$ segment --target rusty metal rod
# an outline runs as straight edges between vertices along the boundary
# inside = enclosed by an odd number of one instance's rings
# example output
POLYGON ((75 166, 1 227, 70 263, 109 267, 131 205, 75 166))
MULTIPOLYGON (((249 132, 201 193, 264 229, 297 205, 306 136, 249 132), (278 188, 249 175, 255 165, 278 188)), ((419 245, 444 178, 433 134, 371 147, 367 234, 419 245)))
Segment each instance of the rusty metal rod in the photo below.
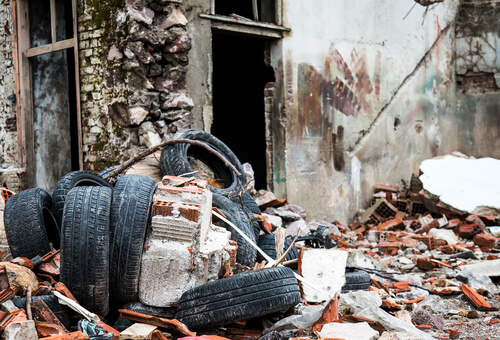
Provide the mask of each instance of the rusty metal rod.
POLYGON ((167 145, 170 145, 180 143, 185 143, 195 145, 204 148, 216 156, 229 168, 239 177, 242 175, 224 156, 217 151, 212 148, 204 143, 195 140, 185 139, 177 139, 175 140, 168 140, 161 143, 155 146, 136 155, 123 163, 110 173, 104 177, 105 180, 109 180, 126 169, 133 164, 141 160, 145 157, 159 150, 167 145))

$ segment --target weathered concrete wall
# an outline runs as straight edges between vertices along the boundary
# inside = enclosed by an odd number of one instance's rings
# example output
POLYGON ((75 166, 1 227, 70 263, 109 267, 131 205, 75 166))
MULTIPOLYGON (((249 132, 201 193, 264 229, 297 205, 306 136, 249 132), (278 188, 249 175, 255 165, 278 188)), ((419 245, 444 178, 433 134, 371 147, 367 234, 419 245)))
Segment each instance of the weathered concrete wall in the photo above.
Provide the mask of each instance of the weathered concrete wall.
POLYGON ((190 0, 183 0, 183 6, 184 12, 188 21, 187 28, 189 36, 192 37, 193 43, 188 55, 189 61, 188 71, 186 77, 186 87, 192 97, 194 105, 192 110, 193 118, 193 128, 204 130, 209 132, 212 124, 213 116, 212 93, 212 41, 211 24, 210 20, 200 18, 199 14, 206 14, 210 12, 210 1, 190 0))
POLYGON ((456 67, 458 90, 457 94, 459 134, 459 148, 463 153, 477 157, 491 157, 500 158, 500 88, 500 60, 499 56, 500 46, 500 3, 493 1, 466 0, 462 5, 456 28, 456 67))
POLYGON ((80 64, 84 163, 84 169, 99 171, 122 160, 127 159, 142 149, 156 145, 176 130, 190 127, 192 122, 191 111, 194 103, 185 89, 188 58, 188 52, 191 47, 191 40, 186 30, 187 21, 182 12, 182 0, 136 1, 111 0, 105 1, 87 0, 80 3, 79 12, 80 64))
POLYGON ((459 5, 458 1, 446 0, 432 8, 423 16, 426 8, 418 5, 406 16, 415 2, 411 0, 400 1, 388 0, 367 3, 363 0, 318 0, 313 4, 284 0, 284 26, 292 28, 292 32, 272 49, 273 62, 278 78, 284 79, 277 90, 278 102, 275 113, 277 122, 285 125, 285 144, 286 156, 275 161, 275 190, 278 196, 287 197, 289 202, 303 206, 310 215, 317 218, 351 220, 356 210, 366 207, 377 181, 394 183, 409 179, 411 173, 417 171, 420 161, 426 158, 454 151, 457 146, 457 137, 454 69, 453 65, 455 34, 454 24, 459 5), (284 168, 287 176, 281 176, 284 168))
POLYGON ((10 0, 0 0, 0 21, 2 25, 0 32, 0 168, 17 167, 17 143, 16 106, 15 101, 9 100, 9 96, 15 94, 14 68, 12 39, 13 30, 12 13, 10 4, 10 0))

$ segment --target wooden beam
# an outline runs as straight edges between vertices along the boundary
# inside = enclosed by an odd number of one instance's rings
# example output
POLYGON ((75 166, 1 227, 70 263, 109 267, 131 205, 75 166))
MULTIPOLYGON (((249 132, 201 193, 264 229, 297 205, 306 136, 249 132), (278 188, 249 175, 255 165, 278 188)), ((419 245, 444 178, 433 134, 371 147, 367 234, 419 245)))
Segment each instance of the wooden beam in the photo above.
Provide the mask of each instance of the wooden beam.
POLYGON ((20 167, 25 168, 26 178, 25 184, 28 188, 35 186, 35 177, 36 169, 34 149, 33 113, 31 73, 30 63, 28 59, 22 52, 30 48, 29 21, 28 1, 18 1, 16 14, 17 28, 16 32, 17 36, 17 59, 19 67, 18 71, 19 92, 17 93, 18 109, 18 131, 21 131, 20 158, 20 167))
POLYGON ((15 79, 16 108, 17 118, 17 140, 18 168, 24 168, 25 164, 25 147, 24 130, 22 122, 23 118, 21 115, 22 110, 20 96, 21 91, 20 88, 20 65, 18 49, 18 6, 16 0, 11 0, 11 4, 13 25, 13 55, 15 79))
POLYGON ((57 40, 57 24, 56 9, 56 5, 55 0, 50 0, 50 11, 51 31, 51 41, 53 45, 57 40))
POLYGON ((77 120, 78 142, 78 147, 79 169, 83 171, 83 150, 82 133, 81 114, 80 91, 79 63, 78 34, 77 24, 78 18, 77 5, 76 0, 72 0, 72 7, 73 31, 74 49, 73 47, 75 68, 74 70, 75 74, 76 92, 76 110, 77 120))
POLYGON ((252 0, 252 4, 253 16, 254 20, 258 22, 259 20, 259 16, 258 9, 257 0, 252 0))
POLYGON ((61 50, 71 48, 76 46, 75 42, 75 38, 72 38, 64 40, 51 44, 45 45, 28 49, 22 54, 28 58, 44 54, 50 53, 61 50))
POLYGON ((254 37, 278 39, 282 38, 282 32, 258 27, 245 26, 231 23, 212 21, 212 28, 216 30, 227 31, 232 32, 254 36, 254 37))
POLYGON ((281 26, 269 23, 265 23, 248 20, 239 20, 231 17, 219 15, 214 15, 200 14, 201 19, 202 18, 210 19, 214 22, 215 21, 230 23, 239 25, 244 26, 248 26, 255 27, 272 30, 276 31, 280 31, 287 32, 292 30, 286 27, 281 26))

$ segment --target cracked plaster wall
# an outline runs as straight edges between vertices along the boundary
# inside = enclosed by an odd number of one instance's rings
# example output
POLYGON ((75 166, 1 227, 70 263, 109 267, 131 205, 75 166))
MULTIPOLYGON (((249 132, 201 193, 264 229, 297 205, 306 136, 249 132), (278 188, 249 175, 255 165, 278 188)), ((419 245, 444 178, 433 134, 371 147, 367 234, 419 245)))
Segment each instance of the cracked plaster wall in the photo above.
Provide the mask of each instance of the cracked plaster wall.
POLYGON ((408 181, 412 172, 418 172, 419 163, 427 158, 456 151, 457 137, 454 67, 455 20, 460 2, 447 0, 428 10, 424 18, 425 7, 418 5, 407 15, 415 1, 380 1, 368 4, 365 0, 318 0, 313 7, 309 3, 284 0, 284 26, 291 27, 293 31, 273 48, 273 64, 281 82, 277 83, 277 124, 284 124, 285 157, 280 157, 274 165, 276 194, 304 207, 315 218, 350 220, 356 211, 367 206, 376 182, 400 183, 402 179, 408 181))

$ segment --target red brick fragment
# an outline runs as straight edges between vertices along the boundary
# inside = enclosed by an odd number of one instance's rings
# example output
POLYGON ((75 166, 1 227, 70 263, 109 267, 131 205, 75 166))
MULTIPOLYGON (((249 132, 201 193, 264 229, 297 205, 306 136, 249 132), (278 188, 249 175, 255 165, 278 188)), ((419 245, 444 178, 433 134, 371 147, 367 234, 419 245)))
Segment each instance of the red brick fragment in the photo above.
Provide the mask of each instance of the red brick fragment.
POLYGON ((158 200, 153 203, 152 210, 152 216, 160 215, 163 216, 174 216, 174 212, 184 218, 188 220, 193 222, 197 222, 199 217, 200 209, 200 205, 183 203, 170 202, 158 200))
POLYGON ((476 224, 463 224, 458 227, 458 235, 463 238, 470 239, 471 239, 476 235, 483 232, 483 228, 480 225, 476 224))
POLYGON ((478 294, 476 290, 466 284, 462 284, 460 288, 461 288, 462 291, 473 305, 476 309, 483 311, 494 311, 498 310, 498 308, 491 306, 482 296, 478 294))
POLYGON ((339 296, 340 295, 336 294, 335 295, 324 308, 322 314, 312 325, 311 330, 312 332, 321 331, 324 324, 332 322, 336 322, 339 318, 339 308, 338 304, 339 296))
POLYGON ((480 247, 493 248, 497 248, 500 242, 500 238, 498 238, 488 234, 478 234, 473 237, 473 243, 480 247))
POLYGON ((380 231, 393 230, 400 229, 404 229, 404 224, 402 219, 398 217, 395 218, 388 221, 378 225, 376 228, 380 231))
POLYGON ((416 266, 421 269, 424 270, 432 270, 438 267, 440 265, 438 264, 433 262, 423 257, 419 258, 417 258, 416 266))

